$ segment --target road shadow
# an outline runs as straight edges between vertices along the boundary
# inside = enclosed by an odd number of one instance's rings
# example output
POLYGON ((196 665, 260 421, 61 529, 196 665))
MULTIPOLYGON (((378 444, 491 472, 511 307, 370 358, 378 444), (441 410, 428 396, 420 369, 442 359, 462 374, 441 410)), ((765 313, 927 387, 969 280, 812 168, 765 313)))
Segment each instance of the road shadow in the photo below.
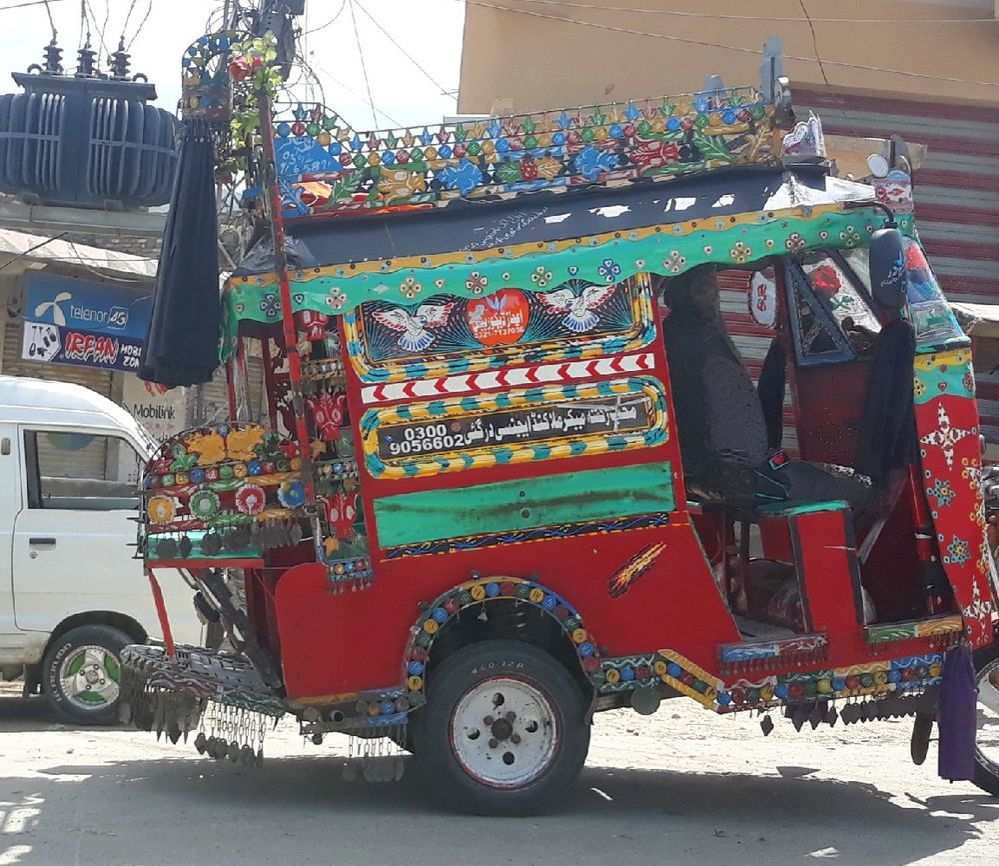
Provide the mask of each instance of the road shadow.
POLYGON ((38 732, 53 731, 71 731, 75 730, 96 732, 114 730, 125 730, 127 726, 117 725, 108 725, 92 726, 67 723, 58 716, 43 696, 32 696, 26 699, 13 695, 8 691, 0 697, 0 733, 38 732))
POLYGON ((996 801, 965 794, 897 804, 878 785, 810 778, 589 767, 553 815, 521 819, 492 819, 450 815, 434 805, 415 773, 408 772, 401 783, 346 782, 342 777, 343 760, 299 757, 273 759, 261 770, 181 757, 174 759, 124 761, 95 766, 67 762, 42 769, 45 776, 0 779, 0 806, 6 816, 0 828, 0 862, 37 865, 72 863, 215 866, 264 863, 409 864, 453 859, 465 866, 593 864, 723 864, 737 860, 780 865, 830 857, 839 863, 896 866, 937 858, 982 834, 978 825, 996 819, 996 801))

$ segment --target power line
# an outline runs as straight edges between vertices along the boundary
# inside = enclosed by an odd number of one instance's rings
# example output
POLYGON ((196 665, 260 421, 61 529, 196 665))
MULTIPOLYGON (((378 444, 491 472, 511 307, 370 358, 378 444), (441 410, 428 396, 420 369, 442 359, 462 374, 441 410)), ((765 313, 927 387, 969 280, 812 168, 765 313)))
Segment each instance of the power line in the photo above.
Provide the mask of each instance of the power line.
POLYGON ((318 32, 329 27, 336 22, 346 7, 347 0, 341 0, 341 4, 339 8, 332 18, 323 24, 308 30, 303 33, 302 36, 307 36, 313 33, 318 32))
POLYGON ((95 30, 97 30, 100 46, 105 55, 109 53, 106 46, 104 29, 98 29, 97 19, 90 4, 89 0, 84 0, 86 8, 89 13, 91 19, 95 30))
POLYGON ((131 0, 129 7, 123 26, 122 25, 121 38, 123 39, 131 19, 131 17, 137 4, 138 0, 131 0))
MULTIPOLYGON (((761 49, 755 49, 747 47, 633 29, 533 11, 513 8, 477 0, 458 0, 469 5, 515 14, 567 23, 601 30, 688 44, 762 56, 765 52, 761 49)), ((853 63, 844 61, 824 60, 825 65, 891 74, 914 78, 990 87, 999 87, 999 82, 980 81, 853 63)), ((815 64, 817 58, 785 54, 783 58, 815 64)), ((801 23, 802 19, 793 19, 801 23)))
POLYGON ((151 14, 153 6, 153 0, 149 0, 146 11, 130 41, 128 42, 127 50, 130 50, 132 45, 141 33, 151 14))
MULTIPOLYGON (((48 0, 43 0, 48 19, 52 33, 52 42, 55 43, 57 39, 57 30, 55 26, 50 6, 48 0)), ((18 8, 16 7, 6 7, 9 8, 18 8)))
MULTIPOLYGON (((598 5, 586 3, 570 2, 566 0, 518 0, 525 3, 603 12, 653 14, 692 18, 771 22, 804 23, 803 18, 688 11, 598 5)), ((895 25, 899 24, 916 25, 962 24, 973 23, 995 23, 996 19, 992 18, 916 19, 868 19, 846 18, 810 18, 813 23, 852 25, 882 24, 895 25)))
POLYGON ((353 0, 360 9, 369 19, 404 56, 433 84, 439 89, 441 93, 447 95, 448 91, 435 77, 410 54, 406 50, 371 14, 359 0, 353 0))
MULTIPOLYGON (((318 70, 331 79, 334 83, 359 100, 364 101, 364 97, 358 93, 347 84, 339 79, 320 63, 313 61, 314 68, 318 70)), ((379 113, 391 123, 394 128, 405 128, 407 125, 402 123, 387 113, 380 110, 379 113)))
POLYGON ((378 128, 379 124, 371 89, 369 77, 367 71, 364 53, 358 30, 353 0, 347 0, 350 9, 356 43, 360 58, 361 67, 366 88, 368 101, 372 114, 374 128, 378 128))
POLYGON ((813 21, 805 5, 805 0, 799 0, 799 4, 808 23, 812 41, 814 54, 820 70, 824 83, 829 87, 829 80, 819 53, 816 31, 813 21))
MULTIPOLYGON (((0 12, 8 11, 45 4, 47 11, 50 3, 61 2, 63 0, 26 0, 28 1, 4 6, 0 6, 0 12)), ((49 11, 49 20, 55 30, 52 20, 51 11, 49 11)))

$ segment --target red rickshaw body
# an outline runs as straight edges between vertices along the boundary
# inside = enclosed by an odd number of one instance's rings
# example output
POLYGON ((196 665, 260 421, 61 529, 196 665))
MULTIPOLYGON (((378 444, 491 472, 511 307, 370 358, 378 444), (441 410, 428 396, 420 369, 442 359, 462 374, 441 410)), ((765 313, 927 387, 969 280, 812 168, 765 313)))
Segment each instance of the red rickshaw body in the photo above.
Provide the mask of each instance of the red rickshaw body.
POLYGON ((814 117, 780 142, 781 100, 746 91, 718 91, 675 105, 616 106, 570 117, 564 112, 426 132, 404 146, 343 131, 321 151, 323 123, 273 123, 279 178, 270 186, 294 261, 284 264, 285 234, 275 229, 278 253, 255 249, 225 287, 222 347, 230 370, 232 419, 175 436, 146 467, 143 545, 151 580, 162 567, 185 567, 218 612, 244 662, 190 648, 126 652, 127 693, 136 706, 167 692, 188 694, 182 729, 212 701, 270 715, 292 712, 310 737, 335 732, 403 739, 406 725, 432 710, 436 671, 468 647, 497 640, 535 647, 560 663, 583 693, 588 712, 629 705, 645 711, 682 694, 719 713, 787 706, 792 716, 834 723, 837 700, 865 715, 934 714, 947 652, 992 644, 994 612, 980 490, 981 449, 970 350, 919 248, 901 173, 892 172, 893 212, 867 186, 837 179, 801 142, 822 143, 814 117), (734 502, 687 488, 664 331, 670 314, 662 288, 697 266, 751 271, 750 309, 784 357, 775 412, 795 427, 796 441, 768 457, 774 471, 794 459, 853 467, 860 451, 882 326, 908 321, 916 358, 895 384, 914 403, 914 454, 884 482, 869 520, 858 521, 845 500, 824 498, 734 502), (898 246, 896 308, 879 306, 874 247, 886 224, 898 246), (245 375, 249 357, 261 359, 265 389, 255 414, 245 375), (234 603, 220 576, 226 568, 245 586, 245 611, 234 603), (315 170, 335 149, 371 152, 315 170))

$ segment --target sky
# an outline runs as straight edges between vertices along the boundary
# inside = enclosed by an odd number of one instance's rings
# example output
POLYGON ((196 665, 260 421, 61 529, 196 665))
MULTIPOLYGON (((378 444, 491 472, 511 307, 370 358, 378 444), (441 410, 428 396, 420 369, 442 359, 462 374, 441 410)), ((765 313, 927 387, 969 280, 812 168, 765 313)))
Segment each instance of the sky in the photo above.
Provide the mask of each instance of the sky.
MULTIPOLYGON (((299 19, 304 31, 315 30, 302 38, 310 63, 321 82, 326 104, 358 130, 439 122, 443 116, 455 113, 465 4, 456 0, 352 0, 357 27, 356 39, 349 0, 306 0, 306 15, 299 19), (361 60, 363 55, 378 123, 374 125, 361 60), (376 25, 380 25, 426 72, 419 70, 376 25)), ((125 0, 84 0, 94 47, 99 48, 102 29, 107 52, 115 50, 124 27, 126 45, 134 38, 132 71, 145 73, 158 89, 157 106, 174 111, 180 94, 180 60, 186 47, 204 32, 209 17, 222 6, 222 0, 133 0, 125 0), (141 30, 137 29, 148 9, 150 14, 141 30)), ((42 61, 42 49, 52 37, 44 4, 5 10, 28 0, 0 0, 0 55, 4 60, 4 71, 25 71, 30 64, 42 61)), ((75 54, 81 39, 81 0, 48 0, 67 70, 75 68, 75 54)), ((321 102, 318 92, 309 93, 299 84, 295 95, 321 102)), ((15 92, 17 86, 10 80, 0 92, 15 92)))

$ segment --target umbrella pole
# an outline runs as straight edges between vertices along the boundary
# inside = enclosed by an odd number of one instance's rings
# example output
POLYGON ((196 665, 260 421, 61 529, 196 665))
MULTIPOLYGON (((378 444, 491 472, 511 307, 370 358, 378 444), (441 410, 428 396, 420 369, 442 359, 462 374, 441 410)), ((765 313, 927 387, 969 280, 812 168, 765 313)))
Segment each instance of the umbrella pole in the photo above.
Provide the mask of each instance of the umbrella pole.
POLYGON ((305 492, 307 506, 315 502, 315 490, 311 454, 311 439, 307 427, 302 386, 302 366, 299 350, 289 281, 287 271, 286 243, 281 196, 276 173, 274 135, 270 100, 265 92, 261 91, 258 96, 263 154, 263 170, 265 186, 269 195, 271 230, 274 253, 275 269, 279 282, 285 352, 289 362, 290 392, 296 420, 294 432, 298 445, 302 468, 302 481, 305 492))

